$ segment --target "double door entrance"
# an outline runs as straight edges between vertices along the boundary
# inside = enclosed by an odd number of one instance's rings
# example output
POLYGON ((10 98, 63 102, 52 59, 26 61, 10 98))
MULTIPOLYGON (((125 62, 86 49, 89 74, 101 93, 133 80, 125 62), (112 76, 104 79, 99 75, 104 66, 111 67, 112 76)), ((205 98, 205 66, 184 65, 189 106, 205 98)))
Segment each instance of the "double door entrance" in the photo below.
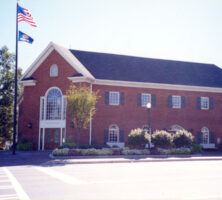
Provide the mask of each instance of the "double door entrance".
POLYGON ((39 145, 38 149, 40 150, 51 149, 59 148, 57 147, 61 146, 65 139, 65 129, 63 128, 40 128, 39 139, 39 145))

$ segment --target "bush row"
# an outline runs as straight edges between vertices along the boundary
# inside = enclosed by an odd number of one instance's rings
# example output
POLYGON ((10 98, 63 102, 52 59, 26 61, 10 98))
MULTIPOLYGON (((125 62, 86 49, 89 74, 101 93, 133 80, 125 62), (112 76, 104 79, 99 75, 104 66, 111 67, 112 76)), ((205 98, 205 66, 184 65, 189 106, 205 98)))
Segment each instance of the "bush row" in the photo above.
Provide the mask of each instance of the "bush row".
MULTIPOLYGON (((93 148, 87 149, 70 149, 66 148, 62 149, 55 149, 52 153, 53 156, 95 156, 114 155, 149 155, 150 153, 151 152, 147 149, 130 149, 127 147, 123 148, 109 148, 97 149, 93 148)), ((182 147, 180 148, 173 148, 167 149, 161 148, 157 148, 157 154, 166 155, 174 155, 187 154, 191 154, 192 152, 191 148, 182 147)))
POLYGON ((93 156, 112 155, 149 155, 150 153, 151 152, 147 149, 130 149, 126 147, 127 148, 107 148, 97 149, 93 148, 85 149, 70 149, 66 148, 62 149, 55 149, 52 153, 53 156, 89 156, 93 155, 93 156))
POLYGON ((152 142, 155 146, 156 147, 166 147, 164 148, 174 147, 178 148, 183 147, 191 147, 194 138, 191 133, 185 130, 181 130, 177 132, 174 134, 169 133, 163 130, 158 130, 153 133, 155 134, 152 134, 152 138, 150 138, 150 134, 146 131, 138 128, 139 129, 136 129, 132 130, 128 136, 128 144, 131 145, 142 145, 152 142))

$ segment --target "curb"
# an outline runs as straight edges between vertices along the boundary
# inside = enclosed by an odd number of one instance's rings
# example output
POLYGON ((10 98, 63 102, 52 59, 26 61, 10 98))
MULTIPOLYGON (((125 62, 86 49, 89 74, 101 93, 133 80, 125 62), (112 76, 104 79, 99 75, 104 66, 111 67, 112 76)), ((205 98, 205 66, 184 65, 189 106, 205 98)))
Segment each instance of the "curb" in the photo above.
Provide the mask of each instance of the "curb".
POLYGON ((189 156, 180 157, 164 155, 159 156, 145 157, 137 156, 125 157, 88 157, 72 156, 66 157, 58 156, 54 156, 51 154, 48 156, 52 159, 52 163, 59 164, 96 164, 115 163, 134 163, 153 162, 158 162, 187 161, 222 161, 222 156, 199 156, 187 157, 189 156))

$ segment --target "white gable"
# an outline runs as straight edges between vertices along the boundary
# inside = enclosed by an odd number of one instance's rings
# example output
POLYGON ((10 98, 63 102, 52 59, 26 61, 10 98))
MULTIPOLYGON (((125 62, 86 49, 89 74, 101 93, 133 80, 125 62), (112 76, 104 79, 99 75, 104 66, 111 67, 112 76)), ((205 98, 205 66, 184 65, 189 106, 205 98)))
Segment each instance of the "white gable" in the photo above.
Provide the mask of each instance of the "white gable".
POLYGON ((83 65, 69 50, 56 44, 52 42, 50 42, 46 48, 44 50, 38 57, 25 72, 21 78, 20 80, 27 78, 32 76, 32 75, 44 61, 49 55, 53 50, 55 50, 71 65, 77 72, 82 74, 83 76, 91 79, 95 79, 92 75, 83 65))

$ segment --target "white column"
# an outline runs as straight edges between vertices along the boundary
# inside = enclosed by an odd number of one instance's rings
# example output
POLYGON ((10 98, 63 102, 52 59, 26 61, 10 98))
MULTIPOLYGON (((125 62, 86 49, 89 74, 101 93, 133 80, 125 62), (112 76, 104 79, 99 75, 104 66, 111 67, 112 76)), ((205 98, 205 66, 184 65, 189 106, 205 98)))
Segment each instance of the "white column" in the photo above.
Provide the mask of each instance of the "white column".
POLYGON ((42 150, 44 150, 44 144, 45 132, 45 128, 43 128, 42 139, 42 150))
POLYGON ((60 146, 62 146, 62 134, 63 128, 60 128, 60 146))
POLYGON ((66 142, 66 128, 64 128, 64 142, 66 142))
POLYGON ((41 128, 39 126, 39 132, 38 145, 38 150, 40 150, 41 146, 40 142, 41 144, 41 128))
MULTIPOLYGON (((90 111, 90 118, 89 131, 89 145, 91 145, 92 141, 92 114, 90 111)), ((92 83, 90 83, 90 93, 92 96, 92 83)))

